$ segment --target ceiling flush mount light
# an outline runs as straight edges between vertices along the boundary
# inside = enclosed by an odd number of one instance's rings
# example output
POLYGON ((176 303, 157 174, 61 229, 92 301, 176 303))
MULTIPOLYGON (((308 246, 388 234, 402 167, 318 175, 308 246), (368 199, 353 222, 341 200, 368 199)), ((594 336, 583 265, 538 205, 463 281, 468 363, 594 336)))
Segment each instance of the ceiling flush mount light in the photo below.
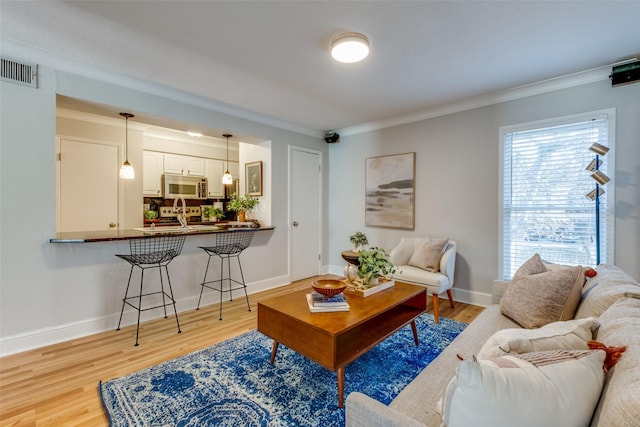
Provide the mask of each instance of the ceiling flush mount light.
POLYGON ((198 138, 203 136, 203 134, 199 132, 193 131, 187 131, 186 134, 192 137, 198 138))
POLYGON ((126 151, 125 160, 121 167, 119 171, 119 175, 121 179, 135 179, 135 173, 134 169, 128 160, 128 119, 134 117, 134 115, 129 113, 121 112, 120 115, 125 118, 125 149, 126 151))
POLYGON ((332 42, 331 54, 335 60, 345 63, 351 63, 358 62, 364 59, 368 56, 370 48, 369 45, 369 39, 364 34, 353 32, 349 32, 338 35, 334 38, 332 42))
POLYGON ((229 160, 228 152, 229 146, 229 138, 233 136, 230 134, 224 134, 223 137, 225 137, 227 141, 227 166, 226 171, 223 176, 222 179, 222 184, 227 185, 232 184, 233 182, 233 178, 229 171, 229 166, 228 168, 229 160))

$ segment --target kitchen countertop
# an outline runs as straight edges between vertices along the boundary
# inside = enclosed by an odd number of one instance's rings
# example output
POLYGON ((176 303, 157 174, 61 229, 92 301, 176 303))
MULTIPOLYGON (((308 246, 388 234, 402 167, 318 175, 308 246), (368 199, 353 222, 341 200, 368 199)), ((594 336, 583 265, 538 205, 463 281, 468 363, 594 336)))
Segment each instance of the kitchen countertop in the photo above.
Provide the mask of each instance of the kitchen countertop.
MULTIPOLYGON (((260 231, 275 230, 273 226, 250 227, 242 226, 237 226, 233 223, 224 223, 219 225, 220 229, 202 229, 194 228, 183 230, 176 230, 176 227, 169 227, 157 226, 152 230, 142 231, 139 229, 120 229, 97 231, 61 232, 56 233, 56 237, 49 240, 50 243, 85 243, 135 239, 144 238, 152 238, 170 235, 197 235, 221 233, 248 230, 260 231), (167 228, 166 232, 163 232, 163 228, 167 228)), ((188 225, 193 227, 193 224, 188 225)))

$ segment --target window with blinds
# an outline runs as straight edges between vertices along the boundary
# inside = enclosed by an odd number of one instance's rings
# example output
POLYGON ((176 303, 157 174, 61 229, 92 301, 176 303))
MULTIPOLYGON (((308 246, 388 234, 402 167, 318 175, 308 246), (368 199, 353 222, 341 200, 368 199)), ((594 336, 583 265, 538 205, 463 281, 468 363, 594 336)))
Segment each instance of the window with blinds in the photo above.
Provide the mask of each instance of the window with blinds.
MULTIPOLYGON (((510 279, 518 268, 536 252, 546 261, 563 264, 595 266, 596 260, 596 217, 595 201, 586 196, 595 188, 596 182, 586 168, 595 158, 595 153, 588 148, 595 142, 610 148, 606 156, 600 156, 599 170, 613 179, 614 163, 613 137, 615 116, 613 109, 601 112, 549 121, 501 128, 502 175, 502 270, 504 279, 510 279)), ((600 262, 605 263, 613 259, 613 196, 614 182, 601 187, 604 192, 599 199, 600 233, 600 262)))

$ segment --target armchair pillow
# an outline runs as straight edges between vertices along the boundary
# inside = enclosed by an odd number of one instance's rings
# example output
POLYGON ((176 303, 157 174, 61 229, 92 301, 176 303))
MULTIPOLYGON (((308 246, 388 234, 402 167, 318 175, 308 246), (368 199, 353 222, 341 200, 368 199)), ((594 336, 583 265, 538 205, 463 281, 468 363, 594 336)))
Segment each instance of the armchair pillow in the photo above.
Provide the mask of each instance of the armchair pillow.
POLYGON ((444 253, 448 243, 448 239, 442 239, 440 240, 424 240, 417 246, 408 263, 408 265, 420 268, 427 271, 436 272, 440 270, 440 261, 444 253))

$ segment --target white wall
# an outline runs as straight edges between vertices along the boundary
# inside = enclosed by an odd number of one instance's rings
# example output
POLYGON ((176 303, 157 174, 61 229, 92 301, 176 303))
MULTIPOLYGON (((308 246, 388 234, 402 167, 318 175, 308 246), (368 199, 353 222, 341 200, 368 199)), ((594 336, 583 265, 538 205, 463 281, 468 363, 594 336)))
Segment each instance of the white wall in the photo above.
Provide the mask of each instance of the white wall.
MULTIPOLYGON (((113 254, 129 252, 128 242, 112 242, 77 244, 50 244, 49 239, 56 236, 55 215, 56 203, 55 172, 56 94, 162 117, 224 129, 269 140, 272 146, 271 173, 273 191, 270 204, 274 231, 257 232, 252 245, 242 256, 245 276, 250 292, 289 283, 287 216, 287 193, 276 189, 287 189, 287 150, 289 145, 305 146, 326 152, 326 145, 320 136, 312 137, 227 115, 203 108, 147 94, 40 66, 38 90, 0 81, 0 144, 0 354, 8 354, 109 329, 115 329, 128 275, 128 265, 113 254)), ((190 310, 195 308, 206 257, 196 246, 206 244, 207 236, 188 236, 182 255, 170 265, 179 310, 190 310)), ((183 332, 188 334, 189 324, 183 326, 183 332)))
POLYGON ((498 265, 499 157, 499 127, 613 107, 617 109, 616 169, 612 184, 616 186, 615 263, 636 278, 640 278, 640 156, 640 83, 613 88, 608 81, 594 83, 390 128, 351 136, 344 136, 339 144, 331 145, 329 153, 329 191, 331 196, 329 252, 331 271, 340 272, 343 264, 339 251, 350 248, 349 236, 359 230, 367 234, 370 244, 392 249, 402 236, 414 234, 448 237, 458 242, 454 297, 463 301, 488 304, 492 281, 499 277, 498 265), (364 226, 364 158, 416 151, 416 231, 402 231, 364 226))
POLYGON ((254 208, 250 214, 250 218, 258 220, 262 224, 271 224, 271 214, 272 194, 273 190, 271 184, 272 163, 271 146, 271 141, 266 141, 260 144, 254 144, 240 143, 239 148, 240 190, 240 194, 245 194, 246 186, 245 164, 260 161, 262 162, 262 186, 263 192, 262 196, 256 196, 260 203, 254 208))

